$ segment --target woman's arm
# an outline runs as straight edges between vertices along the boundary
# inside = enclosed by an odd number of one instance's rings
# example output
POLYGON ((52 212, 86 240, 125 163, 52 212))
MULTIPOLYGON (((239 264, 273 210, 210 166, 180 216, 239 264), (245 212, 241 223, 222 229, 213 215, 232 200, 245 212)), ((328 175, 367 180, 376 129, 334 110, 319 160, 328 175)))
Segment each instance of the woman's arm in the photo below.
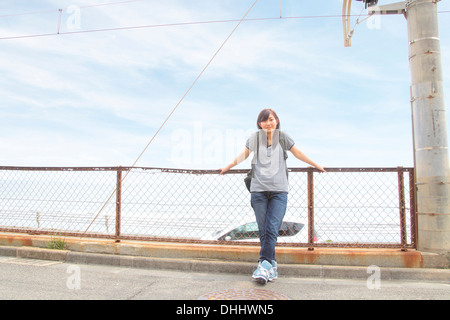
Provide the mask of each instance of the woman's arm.
POLYGON ((223 174, 246 159, 247 159, 250 153, 250 150, 247 148, 245 148, 244 151, 239 154, 233 161, 233 162, 228 165, 224 168, 220 168, 220 173, 218 174, 223 174))
POLYGON ((317 164, 306 156, 302 151, 301 151, 294 145, 290 150, 293 155, 298 159, 314 167, 323 172, 326 172, 326 170, 321 166, 317 164))

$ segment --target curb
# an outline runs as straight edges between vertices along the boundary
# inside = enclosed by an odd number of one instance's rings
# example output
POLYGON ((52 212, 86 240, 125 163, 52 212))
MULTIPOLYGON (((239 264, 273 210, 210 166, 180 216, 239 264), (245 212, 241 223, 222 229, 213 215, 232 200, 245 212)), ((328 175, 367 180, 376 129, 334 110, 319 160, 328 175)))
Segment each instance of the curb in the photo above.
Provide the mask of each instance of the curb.
MULTIPOLYGON (((0 246, 0 256, 59 261, 67 263, 104 265, 121 267, 134 268, 168 270, 191 272, 207 272, 250 275, 255 267, 255 263, 217 260, 201 259, 159 258, 150 257, 96 253, 76 252, 68 250, 60 250, 29 247, 16 247, 0 246)), ((356 266, 303 265, 279 264, 278 267, 281 271, 283 278, 289 277, 306 278, 366 280, 374 271, 368 267, 356 266)), ((417 281, 450 283, 450 269, 402 268, 380 267, 379 271, 382 280, 388 280, 417 281)))
MULTIPOLYGON (((118 256, 136 256, 154 258, 163 258, 193 260, 205 259, 211 261, 224 261, 247 262, 254 264, 258 260, 260 249, 258 245, 231 245, 201 244, 170 242, 126 241, 116 242, 110 239, 104 239, 69 237, 64 237, 64 242, 66 249, 73 252, 108 254, 118 256)), ((404 251, 397 249, 318 248, 311 250, 300 247, 277 247, 277 259, 279 264, 296 265, 312 265, 358 267, 367 267, 373 265, 392 268, 450 269, 450 255, 422 252, 411 249, 404 251)), ((0 233, 0 246, 17 247, 48 248, 48 244, 55 239, 51 236, 10 233, 0 233)))

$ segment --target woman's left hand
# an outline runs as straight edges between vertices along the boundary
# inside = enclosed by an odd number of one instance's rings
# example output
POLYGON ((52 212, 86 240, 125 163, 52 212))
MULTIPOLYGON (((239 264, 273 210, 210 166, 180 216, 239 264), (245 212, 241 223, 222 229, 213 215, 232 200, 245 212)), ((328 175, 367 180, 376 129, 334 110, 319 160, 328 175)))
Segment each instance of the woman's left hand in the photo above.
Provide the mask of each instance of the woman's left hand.
POLYGON ((316 166, 316 169, 320 170, 321 172, 326 173, 327 172, 324 167, 320 166, 316 166))

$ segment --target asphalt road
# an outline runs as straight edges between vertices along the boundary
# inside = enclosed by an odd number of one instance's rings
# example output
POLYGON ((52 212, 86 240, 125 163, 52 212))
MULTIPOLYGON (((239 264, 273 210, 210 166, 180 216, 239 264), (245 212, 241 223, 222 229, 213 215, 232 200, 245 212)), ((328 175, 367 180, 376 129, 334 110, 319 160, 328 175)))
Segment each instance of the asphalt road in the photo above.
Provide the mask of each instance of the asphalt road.
MULTIPOLYGON (((201 299, 231 297, 237 298, 244 293, 248 299, 259 298, 302 300, 411 300, 450 300, 450 283, 408 281, 378 280, 369 275, 367 280, 356 280, 301 278, 281 277, 277 280, 264 286, 251 281, 250 276, 206 273, 188 273, 176 271, 137 269, 121 267, 62 263, 55 261, 4 257, 0 257, 0 300, 169 300, 197 301, 201 299)), ((179 310, 185 312, 190 310, 179 310)))

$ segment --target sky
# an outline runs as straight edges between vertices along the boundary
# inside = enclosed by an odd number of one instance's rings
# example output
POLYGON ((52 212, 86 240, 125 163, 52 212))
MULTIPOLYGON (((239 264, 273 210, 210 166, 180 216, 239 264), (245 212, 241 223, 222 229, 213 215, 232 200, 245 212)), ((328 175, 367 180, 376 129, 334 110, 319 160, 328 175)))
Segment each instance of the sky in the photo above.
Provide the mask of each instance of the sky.
MULTIPOLYGON (((344 47, 341 14, 343 0, 259 0, 222 48, 218 50, 256 0, 90 0, 61 1, 57 0, 4 0, 0 6, 0 166, 132 166, 195 169, 218 169, 228 164, 244 149, 246 139, 256 128, 256 119, 262 108, 273 108, 279 116, 282 129, 294 139, 296 146, 314 161, 326 167, 408 167, 414 165, 411 118, 407 23, 403 15, 377 16, 361 21, 366 15, 363 2, 353 1, 351 26, 355 27, 351 48, 344 47), (167 118, 165 123, 149 146, 150 141, 167 118)), ((450 12, 440 12, 439 16, 443 71, 447 106, 450 92, 450 12)), ((291 156, 287 159, 290 167, 308 166, 291 156)), ((450 11, 450 2, 445 0, 438 3, 438 11, 450 11)), ((249 168, 248 160, 235 168, 249 168)), ((393 2, 379 0, 380 5, 393 2)))

